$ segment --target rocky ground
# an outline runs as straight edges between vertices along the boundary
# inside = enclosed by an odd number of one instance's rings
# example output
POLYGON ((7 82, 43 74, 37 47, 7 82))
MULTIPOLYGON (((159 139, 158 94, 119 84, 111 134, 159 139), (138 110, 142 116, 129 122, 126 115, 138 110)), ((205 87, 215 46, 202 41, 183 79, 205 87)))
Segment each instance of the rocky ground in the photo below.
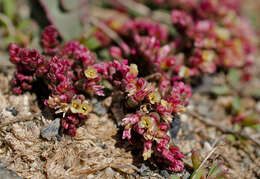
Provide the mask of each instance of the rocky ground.
MULTIPOLYGON (((131 152, 132 146, 120 139, 120 133, 109 110, 111 103, 110 97, 101 102, 94 99, 95 107, 94 112, 82 127, 78 129, 77 135, 74 139, 66 135, 60 136, 59 130, 59 119, 54 120, 49 111, 41 107, 40 100, 34 93, 28 93, 18 96, 13 95, 10 91, 9 83, 14 69, 11 64, 2 62, 0 68, 0 119, 1 117, 0 130, 1 139, 0 144, 0 178, 5 175, 5 178, 19 178, 19 176, 26 178, 99 178, 168 178, 173 177, 168 171, 159 169, 155 167, 150 163, 144 163, 138 157, 138 152, 131 152)), ((174 174, 183 178, 189 178, 191 174, 191 161, 190 157, 193 150, 197 150, 201 155, 202 159, 208 158, 204 164, 205 168, 211 166, 214 161, 218 161, 222 162, 224 168, 228 169, 228 178, 260 178, 260 148, 259 143, 260 139, 259 128, 255 130, 246 127, 242 132, 237 133, 231 123, 231 116, 226 107, 232 102, 232 98, 236 95, 238 91, 242 91, 242 103, 245 108, 255 112, 260 112, 260 106, 259 97, 251 94, 253 89, 260 89, 260 74, 255 70, 255 78, 248 84, 240 84, 237 90, 232 90, 229 94, 221 95, 212 95, 211 87, 215 85, 228 86, 227 76, 223 74, 204 78, 202 83, 194 90, 194 94, 186 113, 180 116, 181 125, 177 136, 175 140, 181 151, 186 156, 185 160, 186 170, 183 174, 174 174)), ((176 133, 179 127, 172 130, 176 133)), ((178 122, 173 126, 178 126, 178 122)), ((259 63, 255 69, 260 66, 259 63)))

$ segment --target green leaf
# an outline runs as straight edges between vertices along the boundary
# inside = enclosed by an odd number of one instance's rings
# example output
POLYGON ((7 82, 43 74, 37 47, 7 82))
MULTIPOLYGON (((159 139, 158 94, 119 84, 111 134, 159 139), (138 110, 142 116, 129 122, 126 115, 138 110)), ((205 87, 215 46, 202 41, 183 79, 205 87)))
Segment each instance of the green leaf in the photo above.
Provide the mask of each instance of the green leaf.
POLYGON ((232 142, 236 141, 236 139, 235 135, 231 134, 228 134, 227 137, 227 139, 231 141, 232 142))
POLYGON ((199 152, 196 151, 192 152, 192 154, 191 158, 192 162, 194 171, 195 170, 199 168, 201 161, 200 163, 200 158, 198 153, 199 152))
POLYGON ((30 19, 23 19, 25 20, 21 20, 18 24, 17 29, 22 30, 26 29, 26 28, 30 27, 30 26, 32 22, 30 19))
POLYGON ((202 168, 200 169, 195 173, 194 171, 191 177, 189 178, 196 179, 201 179, 201 176, 202 178, 205 174, 205 170, 206 169, 202 168))
POLYGON ((242 121, 242 125, 245 127, 249 127, 254 126, 260 123, 260 121, 259 117, 260 119, 259 115, 254 113, 255 114, 251 114, 245 117, 246 118, 242 121))
POLYGON ((62 0, 60 1, 63 8, 67 10, 73 10, 80 7, 82 3, 82 1, 78 0, 62 0))
POLYGON ((214 175, 212 174, 216 174, 217 169, 218 165, 217 161, 216 163, 215 161, 210 169, 209 174, 208 172, 208 177, 214 175))
POLYGON ((43 6, 48 18, 54 25, 57 28, 61 35, 64 40, 66 41, 74 39, 80 36, 83 32, 83 27, 80 22, 79 14, 79 10, 65 13, 60 10, 59 5, 59 0, 40 0, 40 1, 43 6))
POLYGON ((251 126, 251 128, 257 131, 260 129, 260 124, 256 124, 256 125, 251 126))
POLYGON ((228 79, 231 84, 233 87, 237 87, 239 83, 240 79, 240 76, 238 70, 234 68, 233 68, 229 70, 228 75, 228 79))
POLYGON ((170 178, 173 179, 180 179, 180 177, 176 175, 171 175, 170 178))
POLYGON ((234 131, 236 131, 236 132, 240 130, 241 128, 241 126, 239 124, 235 123, 233 129, 234 127, 234 131))
POLYGON ((173 26, 169 26, 169 31, 170 35, 174 36, 178 36, 179 35, 175 28, 173 26))
POLYGON ((212 88, 211 91, 213 93, 217 95, 226 95, 230 93, 230 89, 228 87, 220 86, 216 86, 212 88))
POLYGON ((95 50, 101 46, 100 42, 94 37, 91 37, 85 41, 84 44, 91 50, 95 50))
POLYGON ((260 89, 256 89, 251 91, 251 95, 254 97, 260 98, 260 89))
POLYGON ((99 56, 104 59, 107 60, 111 60, 111 56, 110 55, 108 49, 103 49, 99 52, 99 56))
POLYGON ((232 103, 232 109, 237 112, 239 112, 241 110, 242 106, 240 98, 237 96, 233 98, 232 103))
POLYGON ((9 18, 12 20, 14 18, 15 12, 15 0, 3 0, 3 10, 4 12, 8 17, 9 18))

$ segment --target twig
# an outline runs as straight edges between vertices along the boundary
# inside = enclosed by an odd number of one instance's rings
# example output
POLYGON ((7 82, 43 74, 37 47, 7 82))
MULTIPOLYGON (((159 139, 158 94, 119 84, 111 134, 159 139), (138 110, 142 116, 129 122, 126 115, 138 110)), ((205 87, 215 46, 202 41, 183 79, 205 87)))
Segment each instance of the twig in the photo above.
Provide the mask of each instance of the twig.
POLYGON ((146 80, 149 80, 154 78, 162 76, 161 75, 161 73, 157 72, 159 73, 154 73, 143 78, 146 80))
POLYGON ((138 13, 138 15, 143 16, 150 16, 151 14, 151 10, 146 6, 140 3, 130 0, 118 0, 118 1, 121 5, 134 12, 138 13))
POLYGON ((15 32, 15 27, 14 26, 10 20, 5 14, 1 13, 0 14, 0 21, 2 21, 6 26, 8 30, 9 35, 11 36, 15 36, 16 30, 15 32))
POLYGON ((211 120, 206 118, 195 112, 190 110, 187 111, 187 112, 194 117, 205 124, 209 126, 215 127, 217 129, 224 133, 233 134, 241 137, 246 138, 250 140, 255 143, 259 148, 260 146, 260 142, 254 138, 242 132, 238 132, 233 130, 229 128, 224 127, 216 124, 211 120))
POLYGON ((0 129, 4 127, 15 123, 22 122, 30 121, 39 120, 39 118, 38 120, 39 115, 35 115, 37 116, 32 116, 24 118, 25 119, 20 119, 12 120, 12 121, 1 124, 0 125, 0 129))
POLYGON ((111 30, 108 26, 98 19, 94 17, 90 17, 89 19, 92 24, 98 27, 103 31, 113 40, 119 45, 121 45, 123 42, 123 40, 118 36, 116 32, 115 33, 112 29, 111 30))
POLYGON ((136 13, 138 15, 136 16, 146 17, 150 17, 152 20, 157 21, 158 21, 164 24, 171 25, 171 18, 170 14, 163 11, 153 11, 148 7, 143 4, 130 0, 118 0, 119 3, 123 6, 131 11, 136 13))
POLYGON ((195 179, 193 178, 197 175, 196 174, 203 166, 211 155, 216 151, 217 147, 217 146, 213 148, 206 157, 200 165, 195 171, 193 176, 192 179, 195 179))

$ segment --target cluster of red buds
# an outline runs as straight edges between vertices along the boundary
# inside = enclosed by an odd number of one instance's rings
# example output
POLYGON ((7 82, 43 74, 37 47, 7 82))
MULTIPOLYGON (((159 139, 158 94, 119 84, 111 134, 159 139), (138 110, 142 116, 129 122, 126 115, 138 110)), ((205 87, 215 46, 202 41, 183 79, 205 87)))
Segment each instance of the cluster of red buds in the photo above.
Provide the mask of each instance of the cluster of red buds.
MULTIPOLYGON (((10 44, 9 49, 10 59, 17 67, 12 83, 13 91, 17 94, 32 90, 34 86, 35 82, 41 82, 48 91, 44 104, 55 112, 56 115, 61 117, 61 125, 63 130, 71 136, 75 136, 77 127, 81 125, 87 119, 88 115, 92 110, 91 97, 96 96, 106 96, 104 82, 110 83, 112 92, 119 92, 123 97, 121 101, 124 115, 121 120, 121 124, 124 128, 122 139, 128 139, 133 145, 136 140, 143 144, 143 157, 145 161, 153 154, 159 157, 159 161, 165 165, 171 170, 181 172, 184 166, 181 160, 184 156, 181 154, 169 135, 170 124, 174 116, 184 111, 191 93, 191 88, 180 81, 170 79, 166 74, 162 73, 160 77, 157 81, 150 82, 139 76, 137 64, 128 64, 128 60, 122 59, 111 61, 98 61, 95 54, 78 42, 74 41, 68 42, 63 45, 57 40, 58 33, 53 26, 49 26, 45 30, 42 36, 42 41, 43 53, 25 48, 22 48, 15 44, 10 44)), ((161 31, 159 27, 153 25, 153 30, 148 33, 165 36, 166 31, 161 31)), ((115 49, 111 49, 114 54, 118 54, 116 46, 115 49)), ((146 24, 143 28, 147 28, 150 24, 146 24)))
POLYGON ((95 62, 94 54, 82 45, 75 41, 67 43, 62 47, 57 39, 58 33, 53 26, 50 26, 45 29, 41 40, 43 48, 43 54, 41 54, 36 50, 31 50, 26 48, 22 48, 15 44, 10 44, 9 49, 10 61, 16 65, 17 69, 11 82, 13 90, 16 94, 20 94, 25 91, 32 90, 34 82, 39 81, 44 83, 49 92, 49 97, 43 102, 46 106, 54 110, 58 114, 62 113, 62 127, 69 135, 74 136, 76 135, 76 128, 86 119, 89 112, 91 111, 92 107, 88 100, 84 97, 95 95, 103 96, 104 94, 102 90, 103 86, 100 85, 101 77, 97 76, 97 72, 92 66, 95 62))
POLYGON ((143 144, 143 158, 146 160, 151 157, 152 153, 160 157, 161 162, 165 162, 170 170, 179 172, 183 170, 183 164, 180 159, 184 157, 179 151, 177 147, 172 142, 168 132, 170 127, 170 124, 174 116, 184 111, 184 108, 187 104, 187 100, 191 95, 191 89, 182 82, 175 82, 167 91, 163 91, 154 84, 149 82, 143 78, 139 78, 137 65, 133 64, 129 65, 127 60, 122 60, 121 63, 117 61, 110 62, 105 65, 104 63, 96 65, 98 72, 102 72, 105 78, 112 82, 115 87, 122 92, 123 98, 123 103, 124 111, 131 111, 131 113, 126 112, 125 116, 122 120, 122 125, 124 126, 123 139, 128 139, 132 144, 136 144, 135 140, 142 140, 143 144))

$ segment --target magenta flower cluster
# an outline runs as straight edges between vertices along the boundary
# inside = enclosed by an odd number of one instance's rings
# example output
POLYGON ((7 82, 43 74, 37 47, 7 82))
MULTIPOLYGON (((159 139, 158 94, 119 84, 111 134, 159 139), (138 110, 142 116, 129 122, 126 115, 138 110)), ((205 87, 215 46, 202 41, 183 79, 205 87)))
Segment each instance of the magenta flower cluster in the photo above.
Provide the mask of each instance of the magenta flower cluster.
MULTIPOLYGON (((255 35, 247 19, 241 16, 241 4, 240 0, 218 0, 214 1, 210 0, 155 0, 151 1, 140 1, 148 4, 155 3, 154 8, 161 10, 161 8, 166 12, 171 9, 168 14, 171 18, 171 25, 166 25, 158 21, 154 21, 148 17, 136 18, 129 17, 128 21, 123 23, 116 19, 110 19, 108 24, 126 43, 121 44, 118 48, 112 47, 110 50, 110 55, 115 58, 123 58, 127 57, 137 63, 142 57, 142 63, 147 62, 144 66, 149 65, 150 73, 160 71, 170 73, 169 78, 181 78, 186 79, 193 76, 197 76, 201 74, 210 74, 215 73, 218 69, 227 70, 231 68, 239 68, 243 70, 243 77, 246 81, 250 79, 249 67, 252 66, 255 48, 255 35), (123 24, 116 26, 113 24, 123 24), (175 32, 171 32, 174 28, 175 32), (163 9, 167 6, 167 9, 163 9)), ((127 12, 127 8, 123 6, 122 7, 117 4, 114 8, 127 12)))
MULTIPOLYGON (((171 79, 166 74, 162 73, 158 82, 150 82, 139 76, 138 68, 136 64, 128 64, 128 60, 121 58, 121 50, 117 47, 111 48, 111 53, 118 57, 119 61, 98 61, 95 54, 78 42, 74 41, 68 42, 63 45, 57 40, 58 33, 53 26, 49 26, 45 30, 42 36, 41 42, 43 49, 42 54, 38 51, 20 47, 15 44, 10 44, 9 49, 10 61, 15 64, 17 70, 14 75, 12 82, 13 91, 17 94, 32 90, 37 81, 42 83, 49 93, 44 102, 46 106, 53 110, 56 114, 62 118, 61 122, 62 130, 71 136, 75 136, 77 127, 84 123, 92 109, 91 98, 94 96, 106 96, 104 82, 110 83, 112 87, 110 90, 118 92, 122 95, 122 106, 125 116, 121 119, 121 123, 124 128, 122 139, 127 139, 134 145, 136 140, 143 144, 143 157, 145 161, 150 158, 152 154, 158 157, 159 161, 171 170, 181 172, 184 166, 181 160, 184 156, 179 151, 173 142, 169 135, 170 123, 174 116, 184 111, 191 93, 191 88, 180 81, 171 79)), ((164 38, 167 31, 161 31, 159 26, 155 25, 150 33, 164 38)), ((147 24, 140 28, 146 28, 151 25, 147 24)))

